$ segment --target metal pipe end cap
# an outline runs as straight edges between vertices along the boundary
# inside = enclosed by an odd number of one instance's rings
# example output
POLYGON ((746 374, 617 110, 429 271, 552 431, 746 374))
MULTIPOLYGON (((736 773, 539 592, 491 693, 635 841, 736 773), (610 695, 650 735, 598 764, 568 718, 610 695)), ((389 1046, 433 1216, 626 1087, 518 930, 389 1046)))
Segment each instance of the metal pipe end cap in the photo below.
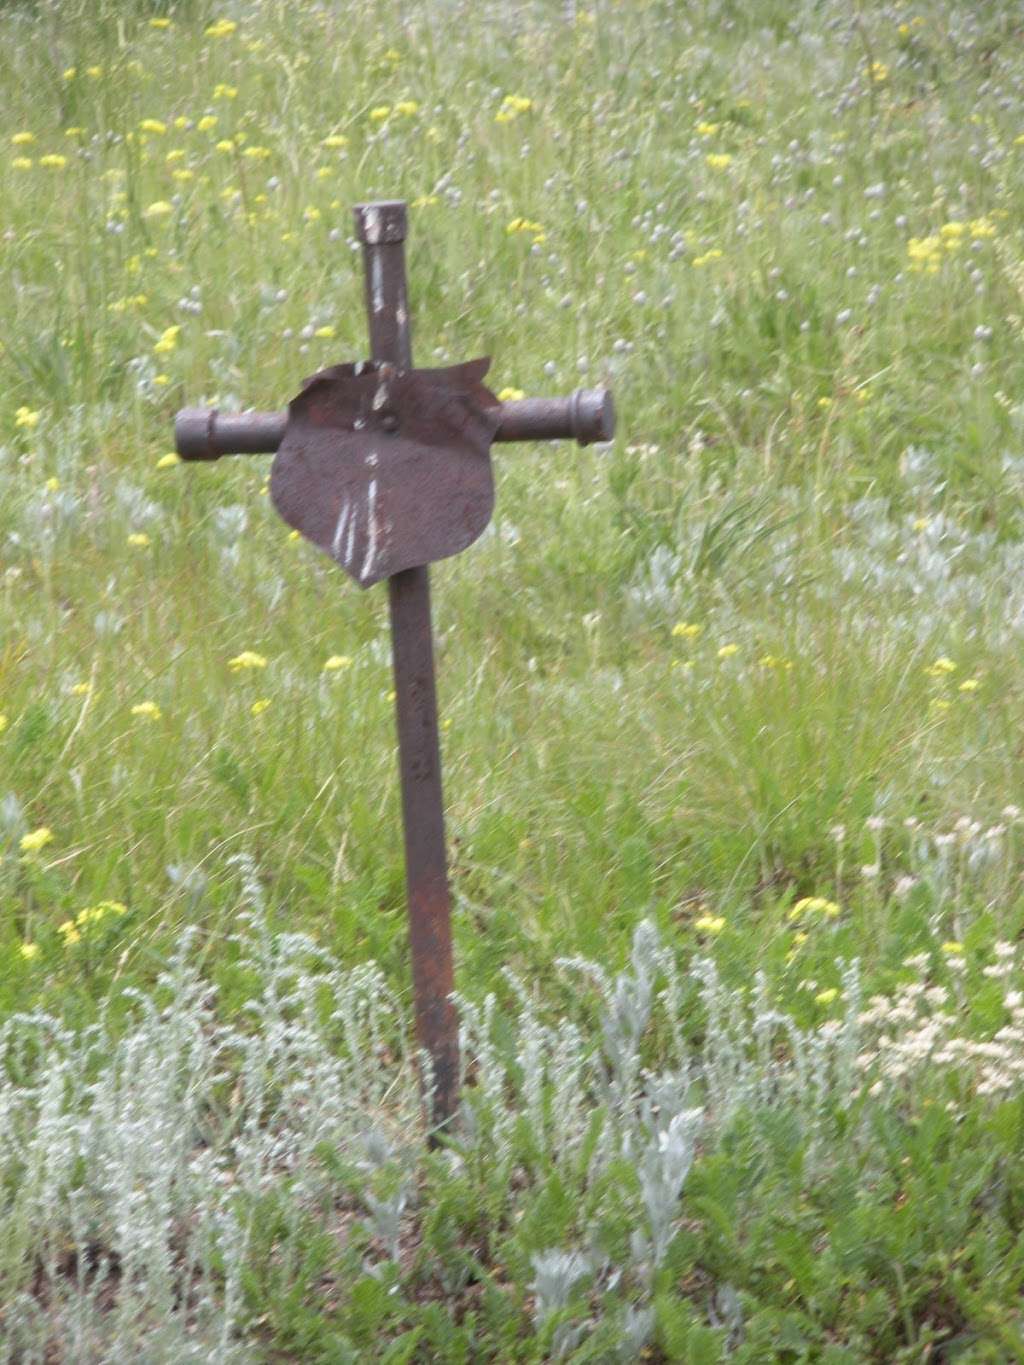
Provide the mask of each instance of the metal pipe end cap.
POLYGON ((176 414, 174 426, 176 449, 182 461, 213 460, 218 457, 213 445, 213 430, 218 410, 210 408, 184 408, 176 414))
POLYGON ((400 243, 405 240, 407 233, 407 206, 404 200, 388 200, 355 205, 354 212, 357 237, 366 246, 400 243))
POLYGON ((573 434, 580 445, 610 441, 614 436, 616 421, 613 398, 610 390, 603 388, 578 390, 572 395, 572 422, 573 434))

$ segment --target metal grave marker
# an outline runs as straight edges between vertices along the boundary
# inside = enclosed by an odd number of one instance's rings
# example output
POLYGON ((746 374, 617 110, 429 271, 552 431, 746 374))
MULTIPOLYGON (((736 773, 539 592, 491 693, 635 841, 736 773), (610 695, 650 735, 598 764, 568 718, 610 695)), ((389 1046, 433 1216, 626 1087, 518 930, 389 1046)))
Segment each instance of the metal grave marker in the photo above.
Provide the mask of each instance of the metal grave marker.
POLYGON ((432 1064, 431 1116, 437 1126, 450 1120, 458 1104, 458 1021, 451 997, 454 981, 431 618, 428 564, 461 552, 480 536, 490 520, 495 500, 489 450, 493 442, 574 438, 582 445, 612 439, 615 415, 608 390, 577 390, 571 397, 500 402, 482 383, 490 362, 484 358, 442 369, 413 369, 404 255, 407 219, 405 202, 385 201, 357 206, 354 216, 363 254, 371 360, 328 368, 308 379, 285 413, 220 414, 216 409, 182 409, 175 420, 177 452, 186 461, 214 460, 223 455, 276 452, 269 481, 272 501, 284 520, 333 558, 363 589, 388 579, 402 802, 407 896, 417 1038, 432 1064))

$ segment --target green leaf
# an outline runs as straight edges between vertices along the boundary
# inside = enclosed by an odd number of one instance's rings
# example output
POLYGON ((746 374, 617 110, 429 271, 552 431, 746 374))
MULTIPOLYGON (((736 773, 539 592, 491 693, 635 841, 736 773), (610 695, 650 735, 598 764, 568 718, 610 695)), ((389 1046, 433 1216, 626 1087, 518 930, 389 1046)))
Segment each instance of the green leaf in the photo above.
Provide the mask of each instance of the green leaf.
POLYGON ((381 1357, 382 1365, 406 1365, 411 1360, 424 1331, 423 1327, 417 1327, 403 1333, 392 1342, 381 1357))

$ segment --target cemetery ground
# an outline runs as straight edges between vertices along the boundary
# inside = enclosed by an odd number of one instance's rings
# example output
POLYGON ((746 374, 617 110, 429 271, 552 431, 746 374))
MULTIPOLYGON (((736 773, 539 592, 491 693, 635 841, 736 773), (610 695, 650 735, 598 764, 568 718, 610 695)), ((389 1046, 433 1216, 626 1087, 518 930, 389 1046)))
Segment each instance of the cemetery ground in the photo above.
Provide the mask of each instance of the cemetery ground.
POLYGON ((0 26, 0 783, 0 1361, 1012 1361, 1024 1359, 1024 1075, 1022 641, 1024 630, 1024 49, 1018 4, 650 3, 134 3, 6 4, 0 26), (621 424, 610 448, 498 447, 498 511, 481 542, 433 572, 465 1088, 461 1122, 434 1150, 423 1144, 413 1050, 385 590, 362 593, 272 513, 265 456, 188 469, 170 455, 172 413, 185 403, 280 409, 320 366, 366 354, 352 204, 407 198, 415 358, 425 366, 490 354, 499 395, 613 386, 621 424))

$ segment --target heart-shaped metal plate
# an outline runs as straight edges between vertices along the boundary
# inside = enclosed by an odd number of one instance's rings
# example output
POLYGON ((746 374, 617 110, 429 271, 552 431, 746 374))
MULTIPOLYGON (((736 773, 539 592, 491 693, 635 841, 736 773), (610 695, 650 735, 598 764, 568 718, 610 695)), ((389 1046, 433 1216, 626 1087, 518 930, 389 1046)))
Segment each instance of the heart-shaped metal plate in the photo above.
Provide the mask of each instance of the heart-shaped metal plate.
POLYGON ((312 376, 289 406, 289 421, 272 466, 270 489, 274 505, 285 521, 325 551, 364 588, 404 569, 446 558, 468 547, 486 528, 493 510, 494 490, 489 451, 500 420, 501 404, 482 383, 490 359, 481 359, 444 369, 401 371, 390 365, 370 362, 332 367, 312 376))

